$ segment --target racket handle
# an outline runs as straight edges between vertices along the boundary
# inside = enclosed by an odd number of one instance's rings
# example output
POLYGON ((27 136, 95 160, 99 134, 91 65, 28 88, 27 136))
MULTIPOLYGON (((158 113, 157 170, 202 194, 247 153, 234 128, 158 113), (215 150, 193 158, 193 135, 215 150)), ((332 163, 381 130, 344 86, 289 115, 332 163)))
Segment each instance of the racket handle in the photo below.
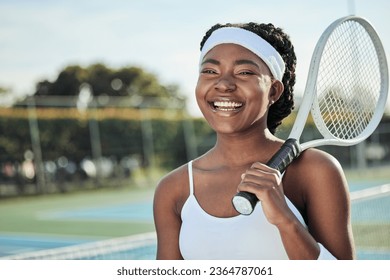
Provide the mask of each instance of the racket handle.
POLYGON ((284 172, 287 167, 293 160, 299 156, 301 152, 301 148, 297 140, 295 139, 289 138, 291 139, 287 139, 278 152, 274 154, 274 155, 267 163, 268 166, 272 168, 276 169, 282 173, 284 172))
MULTIPOLYGON (((300 145, 296 139, 287 139, 277 153, 267 162, 267 166, 276 169, 282 173, 292 161, 300 155, 301 151, 300 145)), ((233 197, 232 202, 234 207, 239 213, 244 215, 248 215, 252 213, 258 201, 257 197, 253 193, 245 192, 239 192, 233 197)))

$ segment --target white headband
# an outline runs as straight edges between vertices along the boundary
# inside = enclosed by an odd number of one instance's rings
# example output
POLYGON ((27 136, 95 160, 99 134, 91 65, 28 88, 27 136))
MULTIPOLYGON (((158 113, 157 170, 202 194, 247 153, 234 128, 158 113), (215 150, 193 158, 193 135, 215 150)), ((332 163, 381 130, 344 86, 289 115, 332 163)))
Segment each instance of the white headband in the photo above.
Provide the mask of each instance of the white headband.
POLYGON ((202 49, 200 59, 200 66, 202 62, 205 55, 213 48, 218 45, 223 44, 230 43, 240 45, 251 51, 262 59, 269 68, 272 74, 277 80, 282 81, 285 69, 285 63, 280 55, 272 45, 256 34, 250 31, 241 28, 233 27, 225 27, 216 30, 212 33, 205 43, 202 49))

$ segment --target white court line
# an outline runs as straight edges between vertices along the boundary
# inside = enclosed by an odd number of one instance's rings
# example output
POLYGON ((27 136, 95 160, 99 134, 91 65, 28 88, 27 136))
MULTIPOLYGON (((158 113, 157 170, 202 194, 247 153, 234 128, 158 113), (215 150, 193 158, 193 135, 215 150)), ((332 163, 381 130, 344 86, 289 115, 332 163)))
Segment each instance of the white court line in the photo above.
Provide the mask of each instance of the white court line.
POLYGON ((369 188, 363 190, 355 191, 350 193, 350 198, 353 202, 362 200, 366 199, 370 199, 390 194, 390 184, 386 184, 378 186, 369 188))

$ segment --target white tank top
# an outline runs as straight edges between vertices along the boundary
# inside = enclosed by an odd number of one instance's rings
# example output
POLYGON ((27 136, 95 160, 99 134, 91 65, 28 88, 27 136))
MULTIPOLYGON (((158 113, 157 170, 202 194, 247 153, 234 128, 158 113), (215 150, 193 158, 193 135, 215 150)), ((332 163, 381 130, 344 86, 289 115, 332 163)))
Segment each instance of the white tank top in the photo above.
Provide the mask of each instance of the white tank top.
MULTIPOLYGON (((199 204, 194 194, 194 188, 192 170, 192 161, 188 163, 188 169, 190 190, 190 194, 182 208, 181 215, 182 223, 180 231, 179 242, 180 250, 184 259, 237 259, 257 259, 278 260, 288 259, 278 229, 273 225, 268 222, 263 212, 261 205, 257 205, 253 213, 247 216, 241 215, 228 218, 222 218, 213 216, 204 211, 199 204)), ((289 207, 301 223, 306 226, 304 221, 300 213, 287 197, 285 197, 289 207)))

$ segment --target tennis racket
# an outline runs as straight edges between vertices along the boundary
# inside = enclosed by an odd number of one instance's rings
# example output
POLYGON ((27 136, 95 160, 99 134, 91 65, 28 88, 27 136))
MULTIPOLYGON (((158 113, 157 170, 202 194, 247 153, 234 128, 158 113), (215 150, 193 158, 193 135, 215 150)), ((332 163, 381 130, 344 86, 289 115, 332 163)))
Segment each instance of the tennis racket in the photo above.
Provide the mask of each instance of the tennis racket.
MULTIPOLYGON (((338 19, 334 22, 324 31, 316 45, 309 68, 309 73, 302 102, 292 129, 288 138, 277 153, 270 159, 267 165, 278 170, 282 173, 290 163, 306 149, 326 145, 332 145, 347 146, 356 144, 364 140, 371 135, 379 123, 384 113, 388 92, 388 68, 385 53, 381 41, 372 25, 364 19, 356 16, 349 16, 338 19), (300 144, 299 140, 303 130, 310 111, 316 126, 323 138, 300 144)), ((254 194, 247 192, 240 192, 232 198, 233 207, 241 214, 248 215, 252 213, 258 200, 254 194)))

